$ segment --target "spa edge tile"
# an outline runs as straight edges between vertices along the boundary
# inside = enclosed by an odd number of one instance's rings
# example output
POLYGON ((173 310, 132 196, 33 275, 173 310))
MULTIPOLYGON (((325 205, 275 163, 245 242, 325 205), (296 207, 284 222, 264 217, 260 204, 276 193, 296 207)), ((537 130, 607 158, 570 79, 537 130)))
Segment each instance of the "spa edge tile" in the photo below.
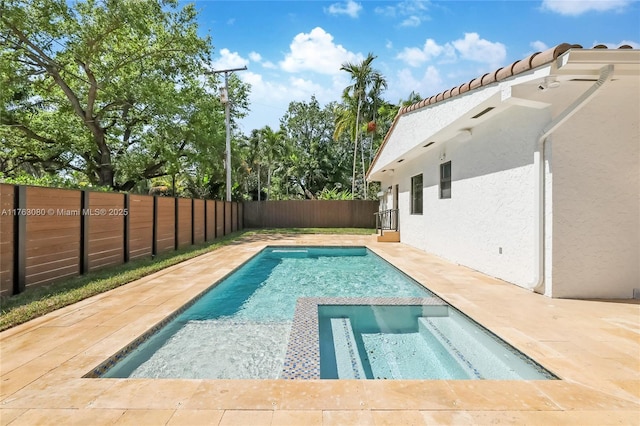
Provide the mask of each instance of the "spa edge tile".
POLYGON ((272 421, 273 411, 269 410, 225 410, 218 426, 270 426, 272 421))
POLYGON ((605 393, 598 389, 585 386, 575 383, 562 382, 558 383, 540 381, 535 383, 536 388, 541 392, 548 396, 557 405, 563 410, 576 410, 580 411, 597 410, 637 410, 640 415, 640 401, 636 400, 634 401, 605 393))
POLYGON ((0 408, 0 426, 6 426, 21 415, 29 409, 18 409, 0 408))
POLYGON ((200 383, 192 396, 183 404, 182 408, 192 410, 206 409, 210 410, 239 409, 255 409, 272 410, 280 407, 282 389, 288 382, 280 380, 205 380, 200 383))
POLYGON ((167 424, 167 426, 201 426, 218 425, 223 415, 224 411, 222 410, 198 410, 176 409, 167 424))
POLYGON ((308 426, 323 426, 323 414, 321 410, 274 410, 272 420, 271 426, 297 426, 301 425, 308 426))
MULTIPOLYGON (((186 401, 193 396, 202 381, 196 380, 178 380, 168 379, 158 380, 136 379, 113 379, 113 384, 89 404, 93 408, 151 409, 176 409, 185 405, 186 401)), ((105 379, 94 379, 100 381, 105 379)))
POLYGON ((337 410, 341 409, 354 410, 364 409, 368 408, 364 392, 364 385, 362 380, 292 380, 290 381, 285 381, 286 385, 282 387, 280 408, 286 410, 328 409, 337 410))
MULTIPOLYGON (((465 381, 461 380, 457 381, 448 381, 456 399, 456 408, 463 410, 479 410, 486 407, 491 407, 496 410, 557 410, 561 409, 551 398, 534 385, 539 381, 505 381, 491 380, 465 381)), ((547 380, 541 382, 559 382, 556 380, 547 380)))
POLYGON ((403 380, 399 381, 395 380, 368 380, 363 382, 365 398, 368 408, 375 410, 396 409, 409 410, 432 409, 451 409, 455 408, 456 396, 452 391, 448 381, 442 380, 403 380))
POLYGON ((407 410, 403 411, 397 410, 371 410, 371 416, 373 420, 373 424, 376 426, 396 426, 400 425, 405 426, 425 426, 429 424, 434 424, 433 422, 429 423, 425 421, 424 417, 420 411, 416 410, 407 410))
POLYGON ((323 410, 323 426, 340 426, 347 425, 356 426, 360 425, 365 426, 374 425, 374 420, 370 410, 323 410))
POLYGON ((486 410, 484 411, 471 411, 465 412, 465 417, 469 417, 468 421, 458 421, 451 412, 452 421, 447 421, 445 413, 424 413, 425 417, 432 419, 439 415, 441 422, 431 421, 428 424, 458 424, 481 425, 490 424, 519 426, 524 425, 540 426, 561 425, 597 426, 618 425, 637 425, 640 413, 632 411, 537 411, 498 411, 486 410))
POLYGON ((49 381, 45 380, 37 381, 21 389, 14 393, 9 397, 2 401, 2 406, 6 408, 32 408, 36 407, 44 409, 73 409, 86 408, 99 396, 111 387, 114 383, 105 381, 97 382, 99 381, 88 382, 84 379, 77 379, 57 380, 49 381), (77 392, 78 388, 83 391, 77 392))
POLYGON ((27 411, 10 423, 10 426, 58 425, 89 425, 94 426, 113 425, 123 414, 125 410, 115 409, 108 409, 104 410, 100 409, 43 409, 35 408, 27 411))
POLYGON ((130 426, 151 425, 165 425, 172 416, 175 410, 165 409, 154 409, 150 410, 136 409, 128 409, 123 414, 114 424, 119 426, 132 425, 130 426))

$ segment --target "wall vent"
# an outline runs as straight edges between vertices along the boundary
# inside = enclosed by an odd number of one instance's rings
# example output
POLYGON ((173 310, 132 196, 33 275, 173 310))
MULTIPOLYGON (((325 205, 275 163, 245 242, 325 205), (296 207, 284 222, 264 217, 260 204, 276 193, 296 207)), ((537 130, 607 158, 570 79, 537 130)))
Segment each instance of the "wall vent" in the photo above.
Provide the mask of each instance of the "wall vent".
POLYGON ((474 119, 478 118, 484 115, 494 109, 496 107, 489 107, 472 117, 470 118, 474 119))

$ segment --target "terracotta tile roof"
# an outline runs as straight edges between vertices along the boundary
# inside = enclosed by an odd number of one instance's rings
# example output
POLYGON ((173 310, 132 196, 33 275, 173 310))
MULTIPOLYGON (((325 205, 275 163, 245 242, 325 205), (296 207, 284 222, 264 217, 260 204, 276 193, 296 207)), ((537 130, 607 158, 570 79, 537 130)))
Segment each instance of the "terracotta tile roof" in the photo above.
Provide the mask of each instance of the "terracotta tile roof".
MULTIPOLYGON (((470 81, 457 86, 408 106, 400 108, 396 116, 375 155, 365 177, 368 178, 372 170, 372 166, 376 163, 382 151, 386 145, 391 134, 395 128, 401 115, 405 114, 462 94, 471 90, 497 82, 538 67, 555 61, 562 54, 571 49, 583 49, 581 45, 575 44, 563 43, 542 52, 534 53, 523 59, 516 61, 510 65, 485 74, 470 81)), ((599 44, 592 47, 592 49, 608 49, 607 45, 599 44)), ((621 45, 617 49, 634 49, 629 45, 621 45)))
MULTIPOLYGON (((571 49, 582 49, 582 45, 563 43, 542 52, 536 52, 523 59, 516 61, 510 65, 503 67, 455 87, 427 98, 408 106, 403 107, 398 111, 398 116, 427 106, 475 89, 479 87, 488 85, 497 82, 538 67, 556 60, 560 55, 571 49)), ((607 46, 600 44, 593 47, 593 49, 607 49, 607 46)), ((633 49, 628 45, 622 45, 618 49, 633 49)))

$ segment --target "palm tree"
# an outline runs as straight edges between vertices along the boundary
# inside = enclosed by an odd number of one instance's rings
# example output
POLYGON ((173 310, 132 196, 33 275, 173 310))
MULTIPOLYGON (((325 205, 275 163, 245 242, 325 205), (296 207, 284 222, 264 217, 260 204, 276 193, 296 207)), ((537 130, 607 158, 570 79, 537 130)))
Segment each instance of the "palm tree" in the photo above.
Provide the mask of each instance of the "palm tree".
MULTIPOLYGON (((378 72, 374 71, 372 74, 371 85, 367 96, 369 100, 369 111, 367 115, 374 124, 374 127, 369 145, 369 151, 367 167, 371 163, 373 155, 373 145, 377 127, 375 125, 377 118, 377 112, 382 103, 381 94, 387 87, 386 79, 378 72)), ((366 172, 364 160, 364 155, 362 155, 363 179, 366 172)), ((365 179, 365 199, 367 198, 368 190, 368 184, 365 179)))
POLYGON ((285 153, 284 135, 281 130, 276 131, 274 132, 269 126, 265 126, 260 132, 262 137, 261 140, 260 150, 262 161, 267 165, 267 199, 271 199, 271 182, 272 174, 276 165, 276 159, 282 157, 285 153))
MULTIPOLYGON (((363 110, 372 111, 371 101, 374 99, 378 100, 381 92, 386 86, 386 81, 378 71, 372 68, 371 63, 376 57, 370 52, 365 59, 360 63, 355 64, 349 62, 343 63, 340 69, 349 73, 351 77, 352 84, 346 87, 343 92, 343 101, 346 105, 345 109, 339 112, 336 124, 336 134, 333 135, 335 140, 348 126, 352 128, 352 137, 354 141, 353 171, 352 178, 352 195, 355 195, 356 169, 359 140, 361 131, 360 126, 363 110), (350 116, 355 110, 355 117, 350 116)), ((366 173, 364 159, 364 149, 360 145, 363 171, 362 174, 363 180, 366 173)), ((366 187, 364 196, 366 199, 366 187)))

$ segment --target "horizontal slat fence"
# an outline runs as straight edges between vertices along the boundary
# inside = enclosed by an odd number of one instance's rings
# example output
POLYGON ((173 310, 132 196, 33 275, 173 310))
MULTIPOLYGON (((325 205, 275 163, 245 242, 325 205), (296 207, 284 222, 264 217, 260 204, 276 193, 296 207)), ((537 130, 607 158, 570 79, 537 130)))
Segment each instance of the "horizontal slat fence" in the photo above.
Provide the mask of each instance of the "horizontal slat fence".
POLYGON ((374 213, 378 212, 379 201, 356 200, 287 200, 285 201, 273 201, 245 202, 242 206, 243 227, 248 228, 310 228, 321 228, 325 227, 338 228, 375 228, 375 222, 374 213))
POLYGON ((122 264, 130 260, 144 258, 222 237, 234 230, 242 229, 242 206, 235 202, 162 197, 0 184, 0 296, 8 296, 22 292, 28 288, 49 284, 62 278, 74 276, 109 266, 122 264))
MULTIPOLYGON (((14 224, 13 217, 7 216, 0 216, 0 295, 8 295, 13 294, 14 276, 14 249, 15 245, 14 234, 14 224)), ((16 186, 10 185, 0 185, 0 213, 5 212, 14 208, 16 186)))

